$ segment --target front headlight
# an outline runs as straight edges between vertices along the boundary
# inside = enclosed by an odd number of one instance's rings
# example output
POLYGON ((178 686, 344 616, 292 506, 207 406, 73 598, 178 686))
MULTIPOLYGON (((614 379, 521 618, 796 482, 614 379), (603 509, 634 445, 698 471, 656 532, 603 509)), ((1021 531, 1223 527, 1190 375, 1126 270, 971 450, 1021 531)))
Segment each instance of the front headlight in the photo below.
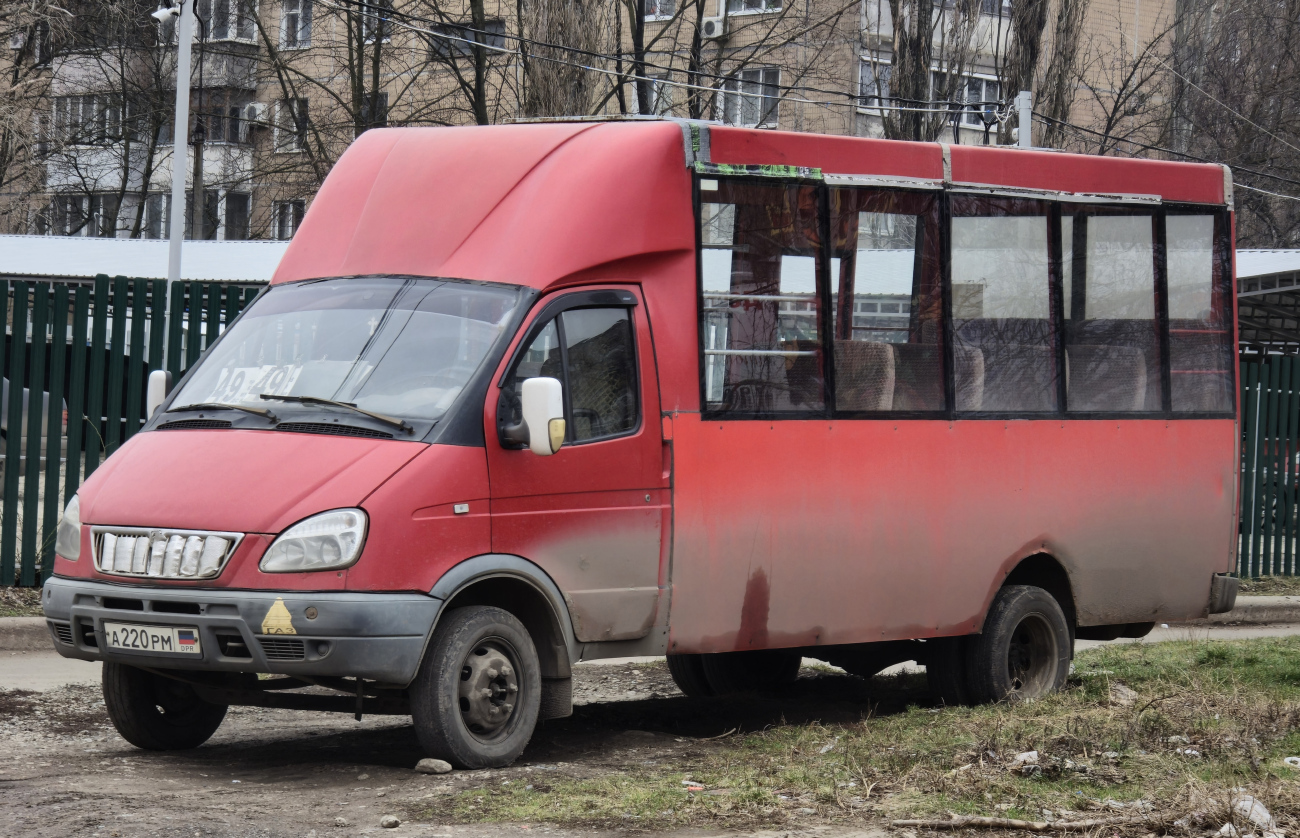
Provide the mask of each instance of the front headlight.
POLYGON ((81 544, 81 523, 79 515, 79 497, 74 494, 67 504, 57 527, 56 535, 55 550, 58 555, 70 561, 77 561, 79 557, 81 544))
POLYGON ((296 572, 341 569, 349 566, 355 562, 361 551, 366 533, 367 517, 363 510, 354 508, 329 511, 312 516, 292 526, 279 535, 261 559, 259 566, 263 572, 296 572))

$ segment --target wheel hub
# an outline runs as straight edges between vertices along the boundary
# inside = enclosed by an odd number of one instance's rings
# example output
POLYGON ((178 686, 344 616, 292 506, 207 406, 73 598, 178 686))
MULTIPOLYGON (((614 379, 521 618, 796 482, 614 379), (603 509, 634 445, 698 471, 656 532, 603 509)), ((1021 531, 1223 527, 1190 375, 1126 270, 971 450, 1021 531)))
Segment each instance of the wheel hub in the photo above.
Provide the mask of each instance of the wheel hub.
POLYGON ((519 688, 516 668, 506 650, 491 641, 476 645, 462 664, 459 688, 459 702, 462 716, 469 730, 481 736, 494 734, 507 725, 515 710, 519 688))
POLYGON ((1055 676, 1055 652, 1054 633, 1046 621, 1032 614, 1017 625, 1010 640, 1007 657, 1007 668, 1011 691, 1009 698, 1039 698, 1048 691, 1055 676))

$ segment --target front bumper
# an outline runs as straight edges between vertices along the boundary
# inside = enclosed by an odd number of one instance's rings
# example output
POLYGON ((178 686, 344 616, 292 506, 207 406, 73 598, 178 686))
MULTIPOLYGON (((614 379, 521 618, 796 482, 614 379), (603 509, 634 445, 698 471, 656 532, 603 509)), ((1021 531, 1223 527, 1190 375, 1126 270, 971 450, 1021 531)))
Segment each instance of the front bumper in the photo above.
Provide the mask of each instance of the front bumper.
POLYGON ((53 577, 45 583, 42 602, 56 651, 65 657, 168 669, 269 673, 309 677, 356 677, 404 687, 414 678, 442 601, 422 594, 281 592, 206 590, 121 585, 53 577), (104 620, 131 624, 198 628, 201 656, 126 651, 105 646, 104 620), (308 620, 309 608, 316 616, 308 620))

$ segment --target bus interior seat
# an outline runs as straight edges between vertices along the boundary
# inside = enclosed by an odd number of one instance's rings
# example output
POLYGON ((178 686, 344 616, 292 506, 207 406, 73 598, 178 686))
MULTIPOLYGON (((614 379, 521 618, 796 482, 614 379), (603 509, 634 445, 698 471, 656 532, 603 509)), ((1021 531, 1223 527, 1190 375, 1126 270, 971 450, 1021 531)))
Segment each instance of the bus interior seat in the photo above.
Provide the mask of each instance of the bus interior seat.
POLYGON ((892 344, 879 342, 836 340, 834 344, 835 358, 836 406, 842 410, 865 411, 879 411, 895 409, 896 359, 892 344))
POLYGON ((1056 409, 1056 369, 1051 345, 984 342, 980 347, 984 364, 984 386, 980 410, 988 412, 1048 412, 1056 409))
POLYGON ((1146 409, 1147 391, 1147 365, 1144 353, 1138 347, 1119 345, 1072 345, 1066 348, 1066 376, 1068 408, 1073 411, 1140 411, 1146 409))
POLYGON ((941 409, 944 403, 944 392, 942 346, 935 343, 891 343, 895 356, 895 371, 892 409, 926 411, 941 409))
POLYGON ((817 407, 823 403, 823 386, 821 350, 821 344, 818 340, 798 339, 782 342, 782 349, 802 353, 811 353, 786 356, 785 363, 786 390, 790 407, 817 407))
POLYGON ((957 411, 976 411, 982 408, 985 380, 984 353, 977 347, 959 345, 954 347, 954 363, 956 383, 955 394, 957 411))
MULTIPOLYGON (((1204 334, 1179 334, 1177 340, 1170 343, 1171 370, 1171 394, 1174 407, 1181 411, 1217 411, 1230 410, 1234 399, 1231 391, 1229 371, 1232 363, 1232 352, 1222 333, 1204 334)), ((1204 328, 1204 323, 1197 321, 1174 321, 1170 324, 1171 330, 1204 328)))

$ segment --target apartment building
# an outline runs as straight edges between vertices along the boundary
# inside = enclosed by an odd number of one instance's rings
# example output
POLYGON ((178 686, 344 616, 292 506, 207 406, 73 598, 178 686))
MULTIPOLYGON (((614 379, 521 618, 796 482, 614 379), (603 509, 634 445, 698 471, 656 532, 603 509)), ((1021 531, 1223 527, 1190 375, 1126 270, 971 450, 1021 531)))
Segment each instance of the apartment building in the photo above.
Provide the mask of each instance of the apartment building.
MULTIPOLYGON (((200 23, 194 39, 186 236, 204 239, 290 238, 331 165, 359 133, 379 126, 493 123, 536 115, 646 113, 712 119, 732 124, 838 134, 882 135, 900 107, 893 91, 892 18, 889 0, 656 0, 644 0, 644 18, 628 18, 626 5, 537 0, 521 28, 517 4, 497 0, 193 0, 200 23), (200 212, 194 213, 194 183, 200 183, 200 212), (629 78, 640 59, 645 81, 629 78)), ((34 117, 45 197, 29 212, 28 233, 158 239, 169 235, 175 77, 174 25, 159 26, 150 16, 152 0, 87 0, 78 32, 42 51, 50 95, 34 117)), ((937 2, 931 97, 964 105, 921 105, 942 139, 967 143, 994 142, 1012 92, 1001 89, 1012 0, 949 0, 937 2), (971 22, 954 45, 954 19, 971 22)), ((1084 26, 1094 53, 1116 55, 1139 49, 1168 27, 1170 0, 1092 0, 1084 26)))

